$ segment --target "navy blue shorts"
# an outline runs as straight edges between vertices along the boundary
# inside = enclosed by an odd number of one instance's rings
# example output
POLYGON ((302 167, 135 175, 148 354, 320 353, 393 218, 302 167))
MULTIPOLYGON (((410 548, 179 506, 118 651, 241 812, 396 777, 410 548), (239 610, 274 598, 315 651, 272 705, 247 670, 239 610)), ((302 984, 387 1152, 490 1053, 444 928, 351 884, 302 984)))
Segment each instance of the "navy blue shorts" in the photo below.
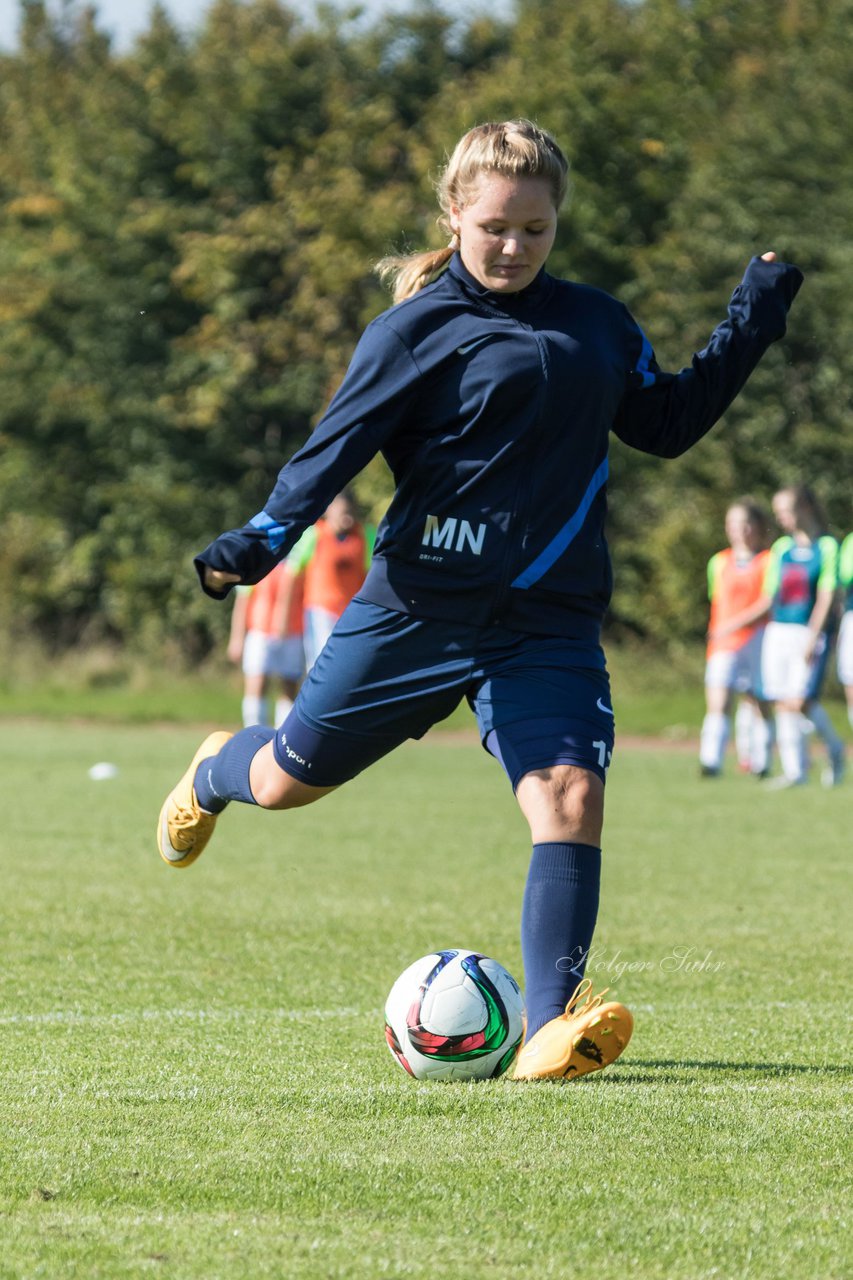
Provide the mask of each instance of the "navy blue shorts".
POLYGON ((604 654, 600 647, 560 638, 410 616, 355 598, 341 617, 299 693, 294 706, 273 739, 276 759, 283 770, 311 786, 340 786, 409 738, 421 738, 433 725, 447 717, 465 697, 476 715, 483 746, 502 764, 514 789, 525 773, 562 763, 585 767, 604 781, 614 744, 614 721, 604 654))

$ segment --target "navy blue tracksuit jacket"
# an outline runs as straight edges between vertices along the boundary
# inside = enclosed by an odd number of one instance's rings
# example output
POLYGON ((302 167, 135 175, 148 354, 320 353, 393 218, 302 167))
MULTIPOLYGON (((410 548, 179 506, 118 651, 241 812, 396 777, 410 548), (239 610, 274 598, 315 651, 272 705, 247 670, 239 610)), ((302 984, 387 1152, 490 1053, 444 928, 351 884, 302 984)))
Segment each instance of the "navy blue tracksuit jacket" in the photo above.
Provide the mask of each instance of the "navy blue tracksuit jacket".
POLYGON ((503 295, 486 290, 468 273, 457 253, 439 280, 376 318, 365 330, 339 391, 304 447, 284 467, 262 512, 241 529, 220 535, 195 561, 200 576, 205 565, 236 573, 249 584, 265 576, 342 488, 381 450, 393 473, 396 492, 378 532, 373 562, 360 597, 406 613, 594 641, 611 595, 612 576, 604 532, 609 433, 642 451, 666 457, 678 456, 702 437, 727 409, 768 346, 785 333, 787 312, 803 278, 797 267, 753 258, 732 297, 727 316, 689 367, 674 375, 660 370, 648 341, 623 304, 598 289, 554 278, 543 270, 524 291, 503 295))

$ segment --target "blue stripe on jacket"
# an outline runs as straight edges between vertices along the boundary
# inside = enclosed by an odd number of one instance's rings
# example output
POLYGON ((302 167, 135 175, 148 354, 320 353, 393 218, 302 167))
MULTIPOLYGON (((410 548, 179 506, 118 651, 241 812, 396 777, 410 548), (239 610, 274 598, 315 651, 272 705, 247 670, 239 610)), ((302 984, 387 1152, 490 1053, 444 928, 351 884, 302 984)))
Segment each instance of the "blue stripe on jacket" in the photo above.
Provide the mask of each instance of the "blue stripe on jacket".
POLYGON ((542 578, 569 546, 581 528, 595 497, 606 482, 609 469, 606 456, 594 473, 578 507, 570 519, 537 557, 511 584, 515 588, 525 589, 530 587, 542 578))

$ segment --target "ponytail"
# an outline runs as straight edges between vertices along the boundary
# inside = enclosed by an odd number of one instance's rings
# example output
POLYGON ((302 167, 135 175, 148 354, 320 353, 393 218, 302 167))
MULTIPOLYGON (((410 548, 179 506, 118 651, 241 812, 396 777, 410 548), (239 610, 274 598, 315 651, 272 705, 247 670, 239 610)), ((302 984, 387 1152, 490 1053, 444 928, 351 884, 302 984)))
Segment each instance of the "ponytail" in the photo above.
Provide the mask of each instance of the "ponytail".
POLYGON ((452 244, 442 249, 415 253, 408 255, 388 255, 376 265, 376 269, 382 280, 392 286, 394 303, 400 302, 412 296, 436 278, 447 267, 456 247, 452 244))

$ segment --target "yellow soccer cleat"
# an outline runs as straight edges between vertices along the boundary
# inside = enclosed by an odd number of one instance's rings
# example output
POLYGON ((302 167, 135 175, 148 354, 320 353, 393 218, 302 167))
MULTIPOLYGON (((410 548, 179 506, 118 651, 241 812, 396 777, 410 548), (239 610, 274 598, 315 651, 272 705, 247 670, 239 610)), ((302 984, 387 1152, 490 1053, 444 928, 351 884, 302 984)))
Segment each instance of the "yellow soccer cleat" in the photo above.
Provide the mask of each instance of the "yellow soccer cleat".
POLYGON ((196 752, 188 769, 166 799, 161 810, 158 824, 157 839, 160 856, 172 867, 181 868, 190 865, 201 853, 210 839, 218 815, 205 812, 199 807, 194 788, 195 773, 201 761, 217 754, 233 735, 225 731, 216 731, 205 739, 196 752))
POLYGON ((592 981, 587 978, 579 983, 563 1014, 549 1021, 522 1047, 515 1064, 513 1080, 527 1080, 565 1078, 574 1079, 590 1072, 603 1069, 617 1059, 629 1042, 633 1028, 633 1017, 625 1006, 618 1002, 601 1003, 606 990, 597 995, 592 995, 592 981))

